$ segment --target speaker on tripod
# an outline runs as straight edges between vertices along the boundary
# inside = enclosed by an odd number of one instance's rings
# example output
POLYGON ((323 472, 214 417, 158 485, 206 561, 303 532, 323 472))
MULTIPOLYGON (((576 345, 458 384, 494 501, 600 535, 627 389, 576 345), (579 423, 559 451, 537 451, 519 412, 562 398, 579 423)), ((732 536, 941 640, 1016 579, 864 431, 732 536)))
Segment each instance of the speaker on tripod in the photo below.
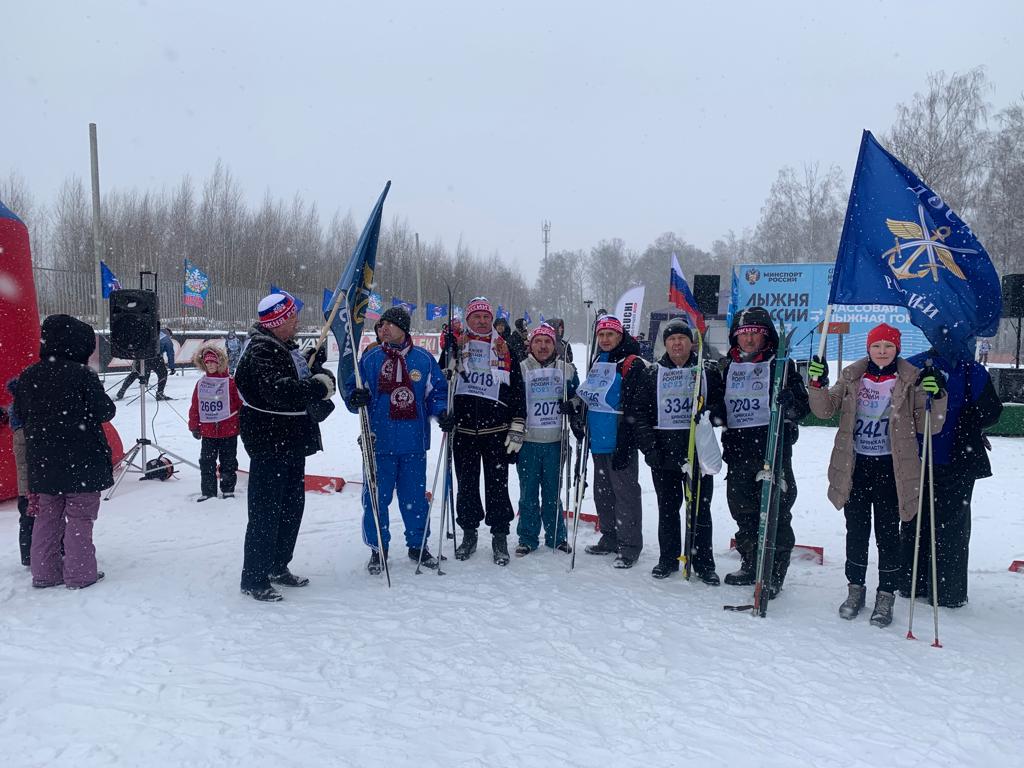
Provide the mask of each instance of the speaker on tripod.
POLYGON ((110 338, 113 354, 123 359, 140 360, 156 357, 159 352, 159 311, 156 291, 138 289, 120 289, 110 292, 110 338))

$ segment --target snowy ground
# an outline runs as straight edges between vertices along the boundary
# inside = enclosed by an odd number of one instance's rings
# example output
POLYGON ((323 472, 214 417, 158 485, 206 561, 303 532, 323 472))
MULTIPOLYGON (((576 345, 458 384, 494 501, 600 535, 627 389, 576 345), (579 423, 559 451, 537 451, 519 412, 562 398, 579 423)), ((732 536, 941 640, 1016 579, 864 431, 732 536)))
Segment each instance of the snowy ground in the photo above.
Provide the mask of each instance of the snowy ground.
MULTIPOLYGON (((102 505, 95 538, 105 582, 82 592, 31 589, 28 571, 17 564, 17 513, 12 501, 0 508, 0 751, 5 766, 595 766, 615 759, 615 765, 774 766, 810 765, 985 766, 1016 763, 1024 751, 1019 694, 1024 688, 1024 575, 1007 572, 1010 561, 1024 558, 1019 469, 1024 463, 1024 440, 993 439, 996 477, 979 483, 975 495, 969 606, 940 612, 942 649, 931 648, 931 607, 918 603, 916 643, 905 639, 908 601, 897 599, 897 623, 885 630, 839 619, 835 611, 844 596, 842 515, 825 500, 825 471, 833 430, 804 429, 795 450, 799 494, 794 523, 799 542, 825 546, 825 565, 795 560, 784 591, 764 620, 722 611, 722 604, 747 601, 751 590, 649 578, 657 556, 655 497, 648 474, 644 480, 645 550, 635 570, 614 571, 608 559, 580 556, 571 575, 564 555, 541 551, 501 569, 490 562, 487 540, 469 563, 448 563, 448 576, 414 575, 414 563, 394 557, 391 591, 363 571, 368 552, 360 541, 358 485, 333 495, 309 495, 293 568, 313 583, 270 606, 239 596, 238 580, 246 515, 244 496, 196 504, 198 472, 187 468, 171 483, 126 481, 113 500, 102 505)), ((358 420, 340 410, 325 425, 326 451, 309 460, 309 470, 359 479, 358 420)), ((160 443, 193 458, 199 449, 182 422, 195 377, 174 377, 153 423, 160 443)), ((732 527, 721 485, 713 503, 718 570, 723 575, 739 562, 727 549, 732 527)), ((139 434, 138 406, 123 402, 115 422, 127 445, 139 434)), ((596 538, 587 526, 580 545, 596 538)))

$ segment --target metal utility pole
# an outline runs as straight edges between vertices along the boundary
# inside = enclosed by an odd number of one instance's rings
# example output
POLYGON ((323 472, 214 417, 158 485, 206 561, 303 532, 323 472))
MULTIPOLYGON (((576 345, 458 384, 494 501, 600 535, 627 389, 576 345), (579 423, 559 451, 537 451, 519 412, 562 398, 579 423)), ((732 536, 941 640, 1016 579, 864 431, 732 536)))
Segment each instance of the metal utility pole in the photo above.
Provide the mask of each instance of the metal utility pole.
POLYGON ((91 166, 94 252, 96 261, 95 268, 96 299, 97 305, 97 330, 103 329, 105 325, 104 310, 103 287, 100 263, 104 252, 101 237, 100 198, 98 158, 97 127, 95 123, 89 123, 89 131, 91 166))
POLYGON ((415 233, 416 257, 416 277, 417 299, 417 310, 425 313, 425 308, 422 299, 421 274, 421 261, 420 242, 418 233, 415 233))
POLYGON ((546 266, 548 255, 548 248, 550 241, 551 222, 546 220, 542 222, 542 240, 544 247, 544 266, 546 266))

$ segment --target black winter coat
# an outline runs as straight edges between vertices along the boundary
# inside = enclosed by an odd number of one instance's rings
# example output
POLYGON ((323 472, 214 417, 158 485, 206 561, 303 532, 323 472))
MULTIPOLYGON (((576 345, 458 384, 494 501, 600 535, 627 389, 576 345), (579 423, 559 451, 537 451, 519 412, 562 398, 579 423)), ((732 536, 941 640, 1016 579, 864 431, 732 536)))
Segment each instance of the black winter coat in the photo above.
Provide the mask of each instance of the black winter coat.
MULTIPOLYGON (((298 346, 293 342, 282 342, 257 323, 250 330, 247 341, 236 368, 235 381, 244 403, 240 416, 240 434, 247 453, 251 456, 309 456, 323 449, 317 421, 326 416, 317 410, 332 404, 322 399, 326 391, 322 383, 312 379, 300 380, 292 353, 298 346)), ((327 372, 317 368, 316 373, 327 372)))
POLYGON ((14 404, 15 413, 24 423, 29 490, 33 493, 56 494, 98 492, 113 485, 111 451, 101 425, 112 419, 116 411, 114 403, 104 391, 97 374, 86 365, 95 345, 94 329, 87 324, 67 315, 51 315, 42 324, 40 361, 26 369, 19 378, 14 404))
MULTIPOLYGON (((459 394, 454 396, 453 409, 457 419, 457 430, 466 433, 492 433, 507 429, 513 419, 525 420, 526 416, 525 392, 520 362, 510 345, 509 347, 511 368, 509 372, 509 384, 500 384, 498 392, 499 402, 471 395, 459 394)), ((447 363, 447 350, 442 350, 439 362, 443 371, 447 363)))
MULTIPOLYGON (((657 386, 659 365, 668 368, 677 368, 667 353, 655 364, 644 369, 637 396, 626 402, 626 413, 635 419, 638 447, 645 455, 653 449, 657 449, 663 460, 669 459, 680 463, 686 460, 689 442, 689 430, 657 430, 658 416, 657 386)), ((712 413, 721 412, 724 387, 717 364, 706 359, 703 364, 707 388, 701 394, 705 409, 712 413)), ((685 367, 696 366, 698 356, 692 351, 685 367)))

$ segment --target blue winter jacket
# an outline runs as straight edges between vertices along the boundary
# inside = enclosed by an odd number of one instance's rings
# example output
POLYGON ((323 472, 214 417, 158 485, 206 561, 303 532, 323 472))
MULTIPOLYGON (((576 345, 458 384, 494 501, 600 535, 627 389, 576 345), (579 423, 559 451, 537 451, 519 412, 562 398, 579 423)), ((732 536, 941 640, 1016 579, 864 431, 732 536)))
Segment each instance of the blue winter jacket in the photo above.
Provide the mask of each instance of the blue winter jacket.
MULTIPOLYGON (((390 395, 378 391, 379 374, 387 355, 381 346, 365 353, 358 364, 364 385, 371 393, 370 414, 371 428, 375 436, 375 454, 413 454, 426 452, 430 446, 430 416, 438 416, 447 409, 447 383, 435 359, 423 348, 412 346, 405 359, 413 389, 418 418, 406 420, 391 420, 390 415, 390 395)), ((351 376, 344 391, 351 392, 355 385, 355 377, 351 376)), ((359 409, 348 407, 355 414, 359 409)))
POLYGON ((175 370, 175 361, 174 346, 172 338, 167 334, 161 332, 159 339, 159 352, 161 356, 166 355, 168 368, 172 374, 175 370))

